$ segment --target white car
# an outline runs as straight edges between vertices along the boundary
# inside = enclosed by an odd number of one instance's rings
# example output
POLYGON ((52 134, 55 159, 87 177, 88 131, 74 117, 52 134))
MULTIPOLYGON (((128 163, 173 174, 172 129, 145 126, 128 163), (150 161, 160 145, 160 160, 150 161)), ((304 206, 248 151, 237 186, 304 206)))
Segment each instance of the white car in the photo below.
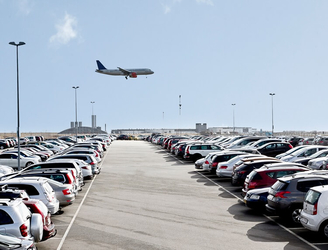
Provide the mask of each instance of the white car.
POLYGON ((233 168, 235 164, 236 163, 242 159, 245 159, 253 157, 257 157, 260 155, 256 154, 247 154, 243 155, 240 155, 233 158, 228 161, 224 162, 220 162, 217 167, 216 174, 219 177, 232 177, 233 169, 233 168))
MULTIPOLYGON (((0 164, 9 166, 15 169, 18 169, 18 153, 13 152, 11 153, 7 153, 5 152, 0 154, 0 164)), ((30 165, 39 163, 40 161, 39 159, 32 157, 28 157, 20 156, 20 167, 23 168, 24 168, 30 165)))
POLYGON ((315 145, 311 146, 307 146, 290 154, 290 155, 285 156, 281 158, 282 161, 293 162, 300 159, 311 156, 313 154, 321 150, 328 149, 328 147, 326 146, 322 146, 315 145))
POLYGON ((300 215, 300 221, 303 226, 311 231, 315 231, 319 232, 328 239, 328 215, 327 211, 328 203, 328 185, 321 185, 323 186, 318 186, 310 188, 306 194, 304 199, 303 208, 300 215))

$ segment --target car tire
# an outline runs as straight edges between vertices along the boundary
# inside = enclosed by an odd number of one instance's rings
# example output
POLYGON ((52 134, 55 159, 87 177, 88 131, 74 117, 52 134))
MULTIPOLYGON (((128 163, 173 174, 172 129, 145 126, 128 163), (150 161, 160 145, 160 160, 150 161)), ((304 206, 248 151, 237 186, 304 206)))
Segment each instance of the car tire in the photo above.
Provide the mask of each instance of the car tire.
POLYGON ((0 146, 0 149, 4 149, 4 146, 0 146))
POLYGON ((297 207, 295 207, 291 209, 290 212, 291 218, 291 222, 295 224, 300 224, 300 214, 302 209, 297 207))
POLYGON ((322 236, 326 238, 328 238, 328 221, 325 221, 325 223, 324 221, 320 227, 319 231, 322 236))
POLYGON ((36 242, 40 242, 42 240, 43 236, 43 225, 42 216, 40 214, 34 213, 33 212, 31 219, 31 227, 30 225, 31 230, 31 234, 34 238, 35 243, 36 242))
POLYGON ((27 167, 33 164, 33 162, 27 162, 25 166, 26 167, 27 167))

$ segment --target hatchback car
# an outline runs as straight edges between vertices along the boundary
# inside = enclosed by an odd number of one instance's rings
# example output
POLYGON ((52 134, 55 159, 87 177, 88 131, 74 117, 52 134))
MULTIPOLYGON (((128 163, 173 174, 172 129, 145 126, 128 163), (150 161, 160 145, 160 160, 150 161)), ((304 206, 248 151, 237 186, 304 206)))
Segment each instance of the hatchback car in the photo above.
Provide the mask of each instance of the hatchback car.
POLYGON ((34 242, 34 239, 28 239, 30 240, 24 239, 20 239, 20 238, 13 235, 12 235, 1 233, 0 236, 0 249, 5 250, 10 250, 14 249, 17 250, 37 250, 36 246, 34 242))
POLYGON ((291 165, 293 164, 278 163, 275 163, 271 164, 265 165, 258 169, 254 169, 246 178, 244 182, 244 186, 242 190, 243 196, 251 189, 269 187, 273 185, 276 181, 277 179, 286 175, 288 175, 293 174, 297 172, 308 171, 309 169, 303 166, 297 164, 291 165))
POLYGON ((303 204, 303 208, 300 215, 300 221, 303 226, 308 229, 312 231, 316 231, 321 233, 324 237, 328 238, 328 216, 326 211, 328 204, 328 185, 323 186, 319 186, 310 188, 310 189, 305 196, 304 202, 303 204))
POLYGON ((0 199, 0 231, 13 235, 21 239, 27 240, 34 239, 35 242, 41 242, 43 235, 43 227, 42 216, 39 214, 32 214, 23 202, 21 198, 11 200, 13 199, 0 199))
POLYGON ((268 143, 263 145, 256 148, 258 152, 262 154, 267 156, 274 157, 279 154, 286 152, 292 148, 294 147, 289 143, 285 142, 270 142, 268 143))
POLYGON ((7 184, 9 188, 10 187, 15 187, 19 189, 24 190, 26 191, 30 198, 34 199, 38 199, 42 201, 47 207, 52 215, 59 211, 59 202, 57 199, 54 191, 45 178, 40 177, 38 180, 27 180, 23 178, 17 178, 0 181, 0 185, 4 185, 7 184))

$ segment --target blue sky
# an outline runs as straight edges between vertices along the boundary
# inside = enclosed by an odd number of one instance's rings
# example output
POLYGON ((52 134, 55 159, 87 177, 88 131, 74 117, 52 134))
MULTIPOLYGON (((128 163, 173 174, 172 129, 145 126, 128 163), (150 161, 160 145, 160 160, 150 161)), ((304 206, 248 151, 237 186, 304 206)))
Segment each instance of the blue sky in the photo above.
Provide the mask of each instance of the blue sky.
POLYGON ((71 121, 75 121, 75 103, 73 86, 78 86, 78 119, 85 126, 91 126, 92 100, 98 126, 108 130, 122 128, 194 128, 196 123, 207 123, 208 127, 233 126, 233 103, 235 103, 235 125, 271 131, 271 97, 268 93, 274 93, 274 115, 275 131, 294 130, 328 130, 327 106, 324 94, 328 88, 328 28, 328 1, 305 1, 301 0, 275 1, 162 0, 82 1, 18 0, 14 1, 0 0, 1 32, 0 40, 1 62, 0 82, 1 132, 15 132, 17 127, 16 100, 16 60, 15 47, 7 43, 23 41, 26 45, 19 47, 20 93, 20 131, 25 132, 58 132, 69 127, 71 121), (103 75, 95 72, 96 66, 95 60, 99 60, 108 68, 151 68, 155 74, 127 80, 123 77, 103 75), (181 98, 182 110, 179 116, 179 94, 181 98))

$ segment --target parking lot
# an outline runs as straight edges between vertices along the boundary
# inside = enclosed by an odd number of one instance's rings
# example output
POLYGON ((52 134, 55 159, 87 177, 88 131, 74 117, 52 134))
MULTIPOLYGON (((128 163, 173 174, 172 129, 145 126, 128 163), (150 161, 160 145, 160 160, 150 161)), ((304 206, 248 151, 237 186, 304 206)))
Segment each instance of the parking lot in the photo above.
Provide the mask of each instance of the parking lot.
POLYGON ((240 198, 240 189, 232 187, 228 179, 219 179, 215 176, 195 170, 192 162, 186 162, 172 156, 157 146, 144 141, 115 141, 108 150, 102 166, 102 173, 93 181, 88 182, 74 204, 63 209, 64 214, 53 216, 58 232, 55 237, 43 243, 38 243, 38 249, 85 249, 89 248, 104 249, 247 249, 327 249, 327 244, 315 234, 301 227, 291 227, 282 223, 277 217, 269 217, 255 212, 246 207, 240 198))

